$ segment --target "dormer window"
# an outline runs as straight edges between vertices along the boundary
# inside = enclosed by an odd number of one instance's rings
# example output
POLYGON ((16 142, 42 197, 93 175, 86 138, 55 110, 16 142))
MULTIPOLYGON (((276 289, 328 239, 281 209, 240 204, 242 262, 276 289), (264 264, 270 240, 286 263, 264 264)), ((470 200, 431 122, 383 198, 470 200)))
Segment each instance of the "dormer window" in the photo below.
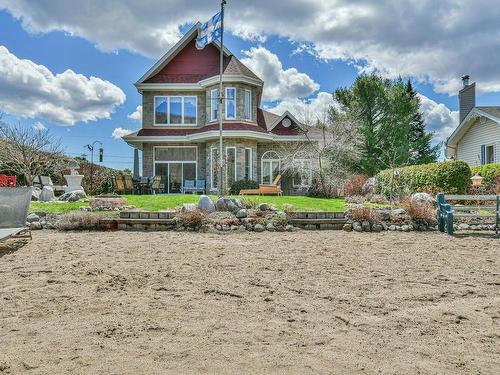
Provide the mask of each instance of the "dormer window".
POLYGON ((154 103, 155 108, 154 117, 154 122, 156 126, 167 125, 176 125, 180 126, 187 125, 191 126, 197 124, 197 96, 154 96, 154 103))
POLYGON ((226 100, 225 115, 226 119, 235 119, 236 117, 236 89, 233 87, 227 87, 225 92, 226 100))
POLYGON ((245 119, 251 121, 252 119, 252 91, 247 89, 244 92, 244 111, 245 119))

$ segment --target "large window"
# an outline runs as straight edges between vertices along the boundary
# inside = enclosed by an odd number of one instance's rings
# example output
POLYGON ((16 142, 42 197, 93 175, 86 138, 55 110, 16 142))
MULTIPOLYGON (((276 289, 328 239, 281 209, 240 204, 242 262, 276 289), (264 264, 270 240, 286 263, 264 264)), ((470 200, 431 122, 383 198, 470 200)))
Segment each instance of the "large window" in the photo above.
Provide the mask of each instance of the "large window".
POLYGON ((261 174, 262 178, 261 179, 263 184, 271 184, 274 180, 280 173, 280 162, 279 155, 274 151, 268 151, 263 154, 261 161, 261 174))
POLYGON ((250 181, 253 177, 252 169, 253 161, 252 148, 245 148, 245 174, 244 178, 250 181))
POLYGON ((197 113, 197 96, 156 96, 154 99, 155 113, 154 120, 156 125, 196 125, 197 113))
POLYGON ((186 180, 195 180, 197 177, 197 147, 190 146, 184 147, 178 146, 180 147, 154 147, 154 168, 155 176, 161 176, 163 184, 164 184, 166 193, 180 193, 186 180))
POLYGON ((494 145, 490 145, 486 146, 486 164, 490 164, 495 162, 495 156, 494 149, 494 145))
POLYGON ((236 147, 226 147, 226 186, 229 188, 236 179, 236 147))
POLYGON ((232 87, 228 87, 225 92, 226 94, 225 102, 226 104, 225 111, 225 115, 226 119, 235 119, 236 117, 236 89, 232 87))
POLYGON ((293 159, 293 175, 292 182, 294 187, 299 188, 309 187, 312 183, 312 174, 311 161, 307 159, 293 159))
POLYGON ((252 91, 250 90, 245 90, 244 93, 244 107, 245 119, 248 120, 252 120, 252 91))
POLYGON ((211 90, 211 104, 210 109, 211 107, 211 113, 210 117, 211 121, 214 121, 218 119, 218 93, 218 89, 215 89, 211 90))

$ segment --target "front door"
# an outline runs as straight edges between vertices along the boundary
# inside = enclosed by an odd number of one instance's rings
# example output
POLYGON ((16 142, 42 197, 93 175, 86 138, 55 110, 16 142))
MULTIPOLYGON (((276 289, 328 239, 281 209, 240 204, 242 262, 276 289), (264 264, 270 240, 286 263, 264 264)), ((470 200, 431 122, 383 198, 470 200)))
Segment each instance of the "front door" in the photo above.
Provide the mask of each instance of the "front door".
POLYGON ((183 182, 182 173, 183 167, 182 163, 169 163, 168 186, 168 193, 181 193, 182 184, 183 182))

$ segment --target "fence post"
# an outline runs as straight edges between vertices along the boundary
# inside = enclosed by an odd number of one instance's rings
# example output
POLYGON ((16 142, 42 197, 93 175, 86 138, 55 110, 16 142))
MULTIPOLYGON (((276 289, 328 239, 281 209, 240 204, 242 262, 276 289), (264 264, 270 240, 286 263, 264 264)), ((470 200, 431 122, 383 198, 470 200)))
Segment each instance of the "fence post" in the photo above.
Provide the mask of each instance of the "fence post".
POLYGON ((443 233, 445 232, 445 219, 443 216, 443 205, 445 204, 444 197, 444 193, 439 193, 437 196, 437 201, 438 205, 437 212, 438 226, 438 230, 443 233))
POLYGON ((446 226, 447 232, 449 235, 453 235, 454 231, 453 222, 453 214, 451 208, 452 207, 448 204, 444 205, 444 206, 446 214, 446 226))

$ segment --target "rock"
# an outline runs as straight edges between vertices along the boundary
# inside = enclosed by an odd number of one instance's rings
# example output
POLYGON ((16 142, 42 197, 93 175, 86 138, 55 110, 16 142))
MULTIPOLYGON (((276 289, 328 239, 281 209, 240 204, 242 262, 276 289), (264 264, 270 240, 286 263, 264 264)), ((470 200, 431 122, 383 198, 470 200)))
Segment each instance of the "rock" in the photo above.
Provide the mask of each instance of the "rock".
POLYGON ((32 213, 27 216, 27 221, 28 223, 39 222, 40 220, 40 216, 34 213, 32 213))
POLYGON ((261 203, 260 205, 259 203, 258 209, 262 211, 265 211, 270 210, 271 206, 269 204, 265 203, 261 203))
POLYGON ((231 231, 235 231, 238 230, 239 226, 235 225, 231 225, 230 228, 231 231))
POLYGON ((197 207, 196 204, 192 203, 184 203, 181 208, 181 212, 185 213, 186 212, 191 212, 196 211, 197 207))
POLYGON ((365 220, 361 223, 362 230, 366 232, 370 232, 371 228, 371 226, 370 222, 369 222, 365 220))
POLYGON ((199 209, 204 211, 210 213, 215 211, 215 206, 211 199, 206 195, 201 195, 198 202, 198 207, 199 209))
POLYGON ((348 223, 346 223, 345 225, 344 223, 343 230, 347 232, 351 232, 353 229, 353 228, 352 224, 348 223))
POLYGON ((238 202, 239 200, 229 198, 225 198, 221 197, 217 201, 215 205, 216 210, 218 211, 222 211, 231 212, 235 214, 239 211, 241 207, 238 206, 238 202))
POLYGON ((276 232, 283 232, 287 231, 284 229, 286 228, 281 225, 279 225, 275 227, 276 232))
POLYGON ((373 224, 371 229, 372 229, 373 232, 381 232, 383 230, 383 226, 380 224, 373 224))
POLYGON ((361 232, 363 231, 362 226, 360 222, 354 222, 352 225, 353 230, 357 232, 361 232))
POLYGON ((408 225, 402 225, 401 228, 402 231, 406 232, 410 232, 412 228, 408 225))
POLYGON ((68 192, 61 195, 59 198, 60 201, 74 202, 79 200, 82 199, 86 198, 86 195, 84 191, 82 190, 77 190, 69 192, 68 192))
POLYGON ((396 229, 397 229, 395 225, 390 225, 388 228, 389 231, 396 231, 396 229))
POLYGON ((216 228, 217 230, 221 231, 222 229, 222 225, 218 224, 217 223, 216 228))
POLYGON ((31 200, 34 201, 38 201, 40 197, 41 191, 41 189, 37 187, 34 187, 32 191, 32 195, 31 200))
POLYGON ((382 222, 385 222, 390 221, 391 215, 391 210, 385 209, 378 209, 380 210, 376 210, 378 217, 382 222))
POLYGON ((236 213, 236 217, 240 219, 246 218, 247 216, 247 210, 245 209, 241 209, 236 213))
POLYGON ((268 222, 270 223, 267 223, 266 228, 267 231, 274 232, 275 230, 275 228, 272 222, 268 222))
POLYGON ((263 226, 260 224, 255 224, 254 229, 255 232, 263 232, 265 230, 263 226))
POLYGON ((365 194, 373 194, 375 191, 376 179, 375 177, 371 177, 367 179, 367 180, 363 185, 362 187, 364 195, 365 194))
POLYGON ((241 232, 246 231, 246 226, 244 225, 240 225, 238 228, 239 231, 241 232))
POLYGON ((55 198, 54 191, 52 186, 44 186, 41 191, 40 198, 39 196, 39 201, 44 202, 51 202, 51 201, 55 200, 55 198))
POLYGON ((411 196, 411 200, 418 203, 427 203, 425 202, 433 203, 434 201, 434 199, 430 194, 426 193, 425 193, 420 192, 416 193, 411 196))
POLYGON ((291 232, 294 231, 294 227, 291 225, 287 225, 286 224, 285 229, 287 232, 291 232))
POLYGON ((176 228, 177 233, 178 232, 182 232, 185 231, 186 228, 184 226, 180 226, 176 228))
POLYGON ((30 225, 30 229, 33 230, 41 230, 42 228, 42 224, 39 222, 32 222, 30 225))

